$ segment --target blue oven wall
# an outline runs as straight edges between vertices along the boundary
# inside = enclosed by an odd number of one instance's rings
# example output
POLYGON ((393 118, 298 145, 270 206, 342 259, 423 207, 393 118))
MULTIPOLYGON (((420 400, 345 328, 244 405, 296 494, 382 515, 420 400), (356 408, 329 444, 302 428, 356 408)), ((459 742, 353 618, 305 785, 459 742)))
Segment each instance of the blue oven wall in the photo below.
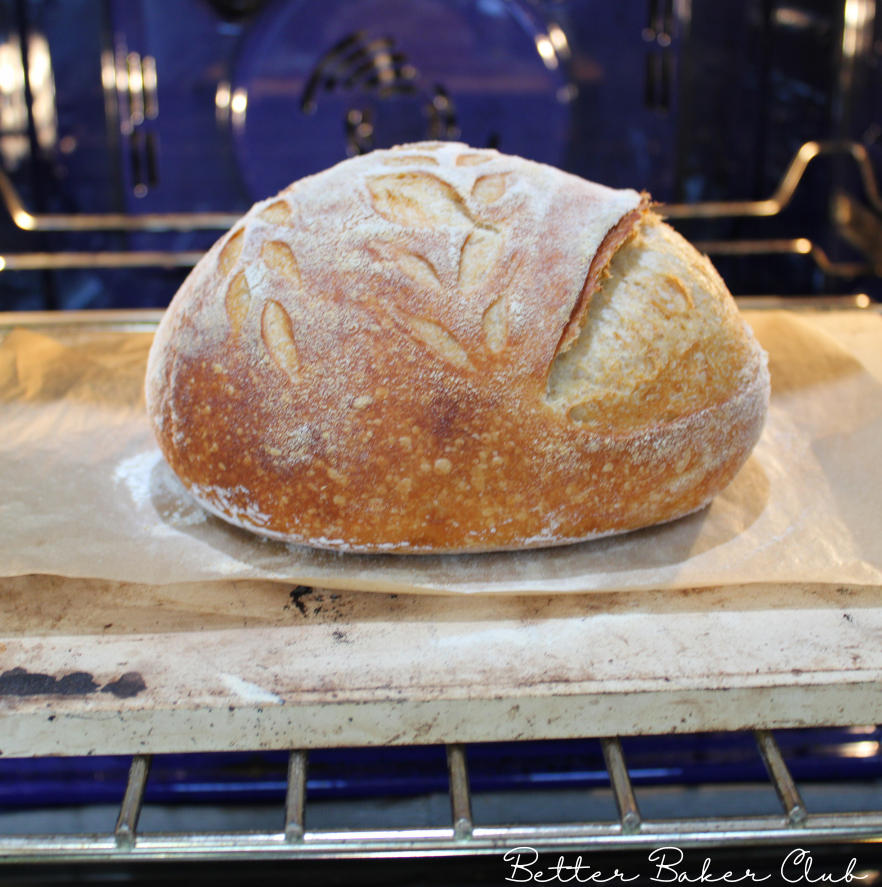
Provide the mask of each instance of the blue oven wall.
MULTIPOLYGON (((254 201, 242 185, 229 139, 217 119, 215 101, 218 84, 226 75, 242 34, 243 26, 221 20, 207 3, 190 0, 151 0, 147 2, 115 0, 109 4, 114 52, 124 55, 133 52, 156 59, 158 115, 135 126, 135 132, 156 134, 158 143, 157 182, 141 196, 135 194, 131 158, 132 141, 129 135, 121 134, 121 160, 125 211, 133 213, 162 212, 245 211, 254 201)), ((185 233, 168 242, 171 249, 195 249, 204 238, 185 233)))
MULTIPOLYGON (((292 180, 344 158, 353 148, 347 110, 357 111, 372 130, 362 148, 433 135, 457 137, 548 162, 604 184, 648 190, 658 200, 754 199, 770 196, 788 162, 803 141, 842 135, 878 142, 877 39, 861 67, 846 119, 838 112, 844 0, 0 0, 0 32, 6 37, 25 25, 47 36, 55 72, 58 140, 50 151, 38 151, 12 175, 28 206, 42 212, 244 211, 254 201, 272 193, 292 180), (125 130, 125 108, 102 89, 102 53, 156 59, 158 114, 125 130), (361 55, 353 54, 347 73, 357 72, 362 59, 375 65, 346 85, 344 76, 322 80, 309 110, 303 108, 309 76, 319 68, 327 75, 331 51, 342 37, 362 34, 361 55), (156 180, 135 194, 135 156, 149 137, 157 148, 156 180), (385 39, 396 71, 392 90, 383 95, 375 70, 377 54, 364 48, 385 39), (247 95, 248 110, 238 118, 218 103, 224 88, 247 95), (554 60, 542 61, 539 46, 555 42, 554 60), (413 68, 419 76, 408 85, 404 72, 413 68)), ((186 273, 177 269, 0 273, 0 309, 164 306, 186 273)), ((831 230, 827 201, 834 179, 833 163, 819 160, 811 169, 792 206, 779 219, 730 219, 678 225, 693 240, 810 237, 839 259, 854 257, 831 230)), ((0 218, 0 253, 57 250, 204 250, 219 232, 36 234, 17 231, 3 212, 0 218)), ((718 265, 733 292, 802 294, 866 289, 871 282, 825 278, 807 256, 720 259, 718 265)))
MULTIPOLYGON (((252 202, 242 187, 223 139, 219 139, 214 102, 217 77, 238 35, 222 32, 209 5, 198 0, 158 0, 148 3, 99 0, 0 0, 0 34, 5 37, 27 27, 45 36, 49 44, 54 75, 58 131, 54 149, 35 152, 10 175, 27 208, 39 212, 79 213, 210 211, 244 212, 252 202), (131 138, 121 127, 119 113, 102 86, 102 54, 136 52, 157 57, 159 115, 139 128, 154 131, 159 143, 158 182, 142 196, 135 196, 132 179, 131 138)), ((116 270, 67 270, 47 272, 4 272, 0 277, 0 310, 162 307, 168 303, 186 275, 186 270, 133 268, 116 270)), ((149 234, 107 232, 39 234, 17 230, 4 210, 0 224, 0 253, 79 251, 206 250, 220 234, 216 231, 149 234)))
POLYGON ((678 18, 660 16, 662 4, 643 2, 610 3, 597 0, 554 5, 554 14, 566 34, 571 35, 572 57, 570 68, 579 94, 574 102, 572 130, 564 167, 580 176, 619 188, 628 187, 650 192, 657 201, 677 199, 677 123, 680 111, 681 54, 686 30, 678 18), (670 78, 667 100, 660 93, 661 84, 655 83, 656 89, 648 88, 650 68, 665 60, 670 78))
MULTIPOLYGON (((693 3, 684 69, 678 180, 681 200, 762 200, 772 195, 798 149, 806 142, 846 136, 845 126, 837 116, 837 104, 841 101, 839 76, 844 18, 844 0, 747 0, 739 11, 731 4, 693 3)), ((789 207, 773 218, 733 218, 679 223, 680 230, 691 240, 746 240, 807 238, 831 255, 842 260, 857 260, 861 257, 844 249, 830 221, 829 202, 837 160, 823 157, 810 165, 789 207)), ((754 257, 715 257, 718 269, 734 293, 750 294, 863 292, 868 282, 824 276, 808 255, 762 255, 754 257)))
MULTIPOLYGON (((102 41, 102 4, 89 0, 73 0, 20 4, 12 0, 1 0, 0 5, 0 40, 16 39, 23 24, 40 22, 38 29, 49 40, 54 70, 59 143, 74 147, 70 155, 56 149, 49 152, 32 151, 17 168, 7 170, 28 209, 39 212, 115 211, 118 207, 114 185, 117 157, 108 141, 100 69, 102 41)), ((60 281, 50 272, 3 272, 0 276, 0 310, 37 310, 60 307, 70 300, 87 304, 105 287, 104 282, 83 280, 60 281)), ((0 210, 0 254, 52 251, 63 248, 64 240, 55 236, 19 231, 4 210, 0 210)), ((119 248, 118 241, 99 234, 79 239, 77 247, 83 249, 119 248)))

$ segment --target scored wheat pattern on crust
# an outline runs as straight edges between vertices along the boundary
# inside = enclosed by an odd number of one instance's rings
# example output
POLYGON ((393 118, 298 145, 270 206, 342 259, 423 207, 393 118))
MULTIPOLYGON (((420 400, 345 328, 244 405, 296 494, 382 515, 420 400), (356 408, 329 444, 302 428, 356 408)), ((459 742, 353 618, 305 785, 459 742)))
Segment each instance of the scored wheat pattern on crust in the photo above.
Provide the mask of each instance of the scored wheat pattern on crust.
POLYGON ((429 260, 414 252, 393 247, 396 266, 411 280, 422 288, 432 290, 440 290, 443 286, 438 273, 434 266, 429 260))
POLYGON ((373 205, 378 214, 387 220, 405 227, 429 228, 441 225, 457 227, 471 227, 475 222, 458 192, 446 182, 428 172, 405 172, 371 177, 367 183, 373 205))
POLYGON ((493 229, 482 227, 476 227, 470 232, 463 245, 460 257, 458 281, 461 290, 466 293, 475 293, 495 269, 502 251, 503 237, 493 229))
POLYGON ((283 200, 276 200, 260 212, 258 216, 262 220, 279 225, 290 225, 293 220, 293 214, 289 205, 283 200))
POLYGON ((522 259, 517 257, 510 261, 504 273, 499 285, 500 296, 485 310, 482 321, 487 347, 493 354, 500 354, 507 347, 509 334, 508 311, 509 294, 520 267, 522 259))
POLYGON ((291 286, 298 289, 301 287, 301 278, 298 264, 290 247, 282 241, 268 241, 261 249, 261 259, 268 268, 288 280, 291 286))
POLYGON ((251 298, 250 289, 246 279, 244 271, 240 271, 233 279, 228 287, 225 299, 225 309, 234 335, 238 335, 244 324, 250 306, 251 298))
MULTIPOLYGON (((367 184, 374 210, 383 218, 404 227, 452 226, 469 229, 462 243, 457 271, 456 285, 462 295, 476 297, 487 283, 497 277, 506 239, 495 226, 476 219, 457 189, 431 172, 420 170, 377 175, 368 178, 367 184)), ((439 272, 429 259, 412 250, 386 242, 369 251, 375 258, 392 263, 420 289, 436 292, 445 289, 439 272)), ((436 322, 407 315, 407 325, 416 338, 444 360, 460 368, 474 370, 474 365, 465 349, 448 330, 436 322)), ((484 311, 481 319, 486 347, 493 354, 499 354, 507 346, 509 301, 506 295, 514 272, 512 267, 500 284, 502 292, 484 311)), ((477 178, 471 188, 470 197, 479 207, 494 204, 504 196, 508 187, 508 173, 491 173, 477 178)), ((429 162, 437 164, 434 158, 407 155, 400 157, 387 157, 382 161, 388 165, 404 165, 429 162)), ((476 153, 458 156, 456 163, 461 166, 479 165, 494 158, 476 153)))
POLYGON ((407 324, 419 339, 434 352, 443 359, 463 369, 474 370, 474 367, 465 349, 443 326, 434 322, 411 316, 406 316, 407 324))
POLYGON ((463 154, 458 156, 456 160, 456 165, 460 167, 479 165, 488 162, 493 159, 493 157, 475 153, 473 154, 463 154))
POLYGON ((488 349, 495 354, 502 352, 506 346, 508 338, 507 319, 507 307, 505 294, 498 297, 485 311, 482 320, 482 324, 488 349))
POLYGON ((386 166, 404 166, 417 164, 438 165, 438 160, 434 157, 426 155, 407 155, 399 156, 391 155, 382 158, 382 163, 386 166))
POLYGON ((490 174, 477 179, 472 190, 472 197, 481 204, 488 205, 497 201, 505 194, 507 187, 505 174, 490 174))
POLYGON ((279 302, 269 299, 264 308, 261 320, 261 337, 272 359, 276 364, 289 378, 293 382, 298 382, 300 378, 300 361, 294 336, 292 319, 279 302))
POLYGON ((244 239, 245 229, 241 228, 230 236, 222 248, 218 257, 218 269, 223 276, 229 275, 235 267, 241 255, 244 244, 244 239))

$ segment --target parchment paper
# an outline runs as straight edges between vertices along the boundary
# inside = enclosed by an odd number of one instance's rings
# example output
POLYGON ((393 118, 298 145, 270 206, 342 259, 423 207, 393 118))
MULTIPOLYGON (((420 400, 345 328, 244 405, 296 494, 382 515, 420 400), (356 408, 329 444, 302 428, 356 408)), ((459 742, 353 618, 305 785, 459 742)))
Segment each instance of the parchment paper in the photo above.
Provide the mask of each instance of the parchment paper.
MULTIPOLYGON (((149 429, 143 405, 143 377, 152 334, 116 332, 48 334, 15 328, 0 343, 0 577, 41 574, 155 584, 257 578, 335 589, 404 592, 517 594, 709 587, 758 583, 825 583, 882 586, 882 384, 836 340, 799 316, 783 312, 754 312, 746 315, 770 356, 773 392, 769 418, 758 448, 732 484, 703 511, 667 525, 587 543, 527 552, 460 556, 372 556, 330 553, 269 541, 223 523, 194 502, 164 462, 149 429)), ((863 336, 875 336, 882 354, 882 319, 868 313, 863 336)))

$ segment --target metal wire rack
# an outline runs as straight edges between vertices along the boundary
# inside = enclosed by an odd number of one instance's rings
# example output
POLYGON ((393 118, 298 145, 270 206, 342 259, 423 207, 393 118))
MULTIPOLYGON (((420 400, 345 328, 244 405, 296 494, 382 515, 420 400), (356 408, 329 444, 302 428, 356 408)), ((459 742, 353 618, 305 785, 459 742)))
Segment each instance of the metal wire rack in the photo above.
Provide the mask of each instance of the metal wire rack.
POLYGON ((452 856, 459 854, 499 854, 525 845, 540 852, 594 852, 648 847, 676 841, 678 847, 805 845, 882 839, 882 812, 811 813, 805 805, 772 732, 759 729, 752 734, 782 809, 781 815, 656 820, 642 819, 619 737, 601 737, 604 758, 618 812, 618 821, 556 824, 476 826, 473 821, 466 748, 460 744, 447 745, 451 823, 449 827, 382 829, 308 829, 306 794, 308 753, 300 749, 290 752, 284 812, 280 810, 280 830, 273 832, 141 834, 137 829, 150 769, 151 755, 133 757, 126 789, 113 833, 0 837, 0 861, 7 863, 143 861, 199 861, 231 859, 325 859, 452 856))

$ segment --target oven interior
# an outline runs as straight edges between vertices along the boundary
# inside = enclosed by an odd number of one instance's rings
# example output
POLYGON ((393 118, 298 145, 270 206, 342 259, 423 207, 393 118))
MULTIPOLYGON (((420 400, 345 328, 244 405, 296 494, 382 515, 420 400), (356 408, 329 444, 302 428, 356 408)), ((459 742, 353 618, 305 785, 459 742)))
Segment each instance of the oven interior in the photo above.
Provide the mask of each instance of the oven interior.
MULTIPOLYGON (((253 202, 348 156, 409 141, 452 138, 545 162, 607 185, 648 191, 677 228, 711 256, 735 296, 776 298, 790 304, 869 306, 882 298, 882 202, 877 185, 882 163, 882 21, 873 0, 329 0, 178 0, 173 4, 143 0, 0 0, 0 311, 163 308, 201 253, 253 202)), ((474 802, 535 810, 540 798, 559 811, 568 792, 606 791, 604 803, 616 817, 610 772, 598 740, 476 745, 467 749, 474 802)), ((287 752, 156 756, 144 797, 148 810, 197 804, 225 809, 278 807, 289 789, 287 752)), ((313 751, 305 784, 310 803, 371 801, 369 819, 384 804, 448 791, 448 761, 442 747, 313 751)), ((647 790, 680 789, 683 805, 701 786, 742 787, 749 807, 752 787, 766 780, 767 766, 748 733, 623 739, 633 785, 647 790)), ((0 760, 0 822, 11 828, 31 811, 77 810, 120 802, 128 783, 131 758, 0 760)), ((828 799, 875 788, 882 771, 878 728, 860 727, 779 733, 778 742, 796 780, 819 787, 840 786, 828 799)), ((766 784, 760 808, 775 798, 766 784)), ((420 825, 437 814, 415 813, 420 825)))

